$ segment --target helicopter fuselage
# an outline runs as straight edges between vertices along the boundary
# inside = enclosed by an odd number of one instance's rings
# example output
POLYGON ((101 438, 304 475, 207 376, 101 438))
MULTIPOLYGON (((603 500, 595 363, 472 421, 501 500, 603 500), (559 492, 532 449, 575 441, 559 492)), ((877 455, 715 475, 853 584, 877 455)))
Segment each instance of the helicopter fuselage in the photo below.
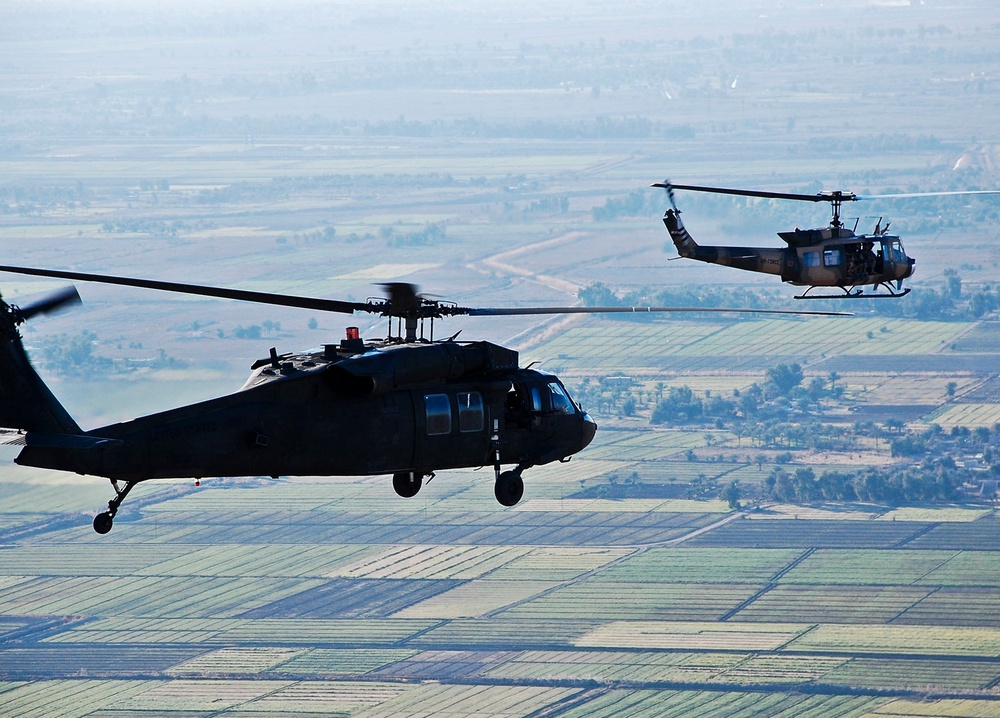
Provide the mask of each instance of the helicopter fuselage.
POLYGON ((517 353, 486 342, 442 342, 384 347, 360 345, 347 352, 331 345, 320 351, 280 356, 258 362, 242 390, 227 396, 84 432, 95 444, 81 449, 30 437, 15 461, 19 464, 71 471, 131 482, 153 479, 261 475, 371 475, 411 471, 424 476, 443 469, 499 464, 536 465, 567 458, 588 445, 597 427, 575 403, 555 376, 517 367, 517 353))
POLYGON ((846 288, 902 281, 913 274, 914 261, 905 254, 899 237, 882 232, 869 235, 858 235, 846 228, 833 226, 821 229, 799 230, 778 233, 788 246, 773 248, 703 245, 697 244, 680 221, 679 213, 671 209, 666 212, 663 221, 680 256, 694 260, 779 276, 784 281, 797 286, 846 288))

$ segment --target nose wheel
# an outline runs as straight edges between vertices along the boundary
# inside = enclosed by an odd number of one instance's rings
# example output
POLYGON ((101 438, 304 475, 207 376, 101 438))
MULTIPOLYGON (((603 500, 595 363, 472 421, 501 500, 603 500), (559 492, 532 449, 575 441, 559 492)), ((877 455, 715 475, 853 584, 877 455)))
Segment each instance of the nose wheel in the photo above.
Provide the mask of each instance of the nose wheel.
POLYGON ((517 469, 510 471, 505 471, 499 474, 495 483, 495 495, 496 499, 501 505, 509 507, 515 505, 521 500, 524 490, 523 480, 521 474, 522 470, 519 466, 517 469))
POLYGON ((423 474, 412 471, 397 472, 393 476, 393 488, 398 495, 405 498, 410 498, 416 495, 422 487, 423 479, 423 474))

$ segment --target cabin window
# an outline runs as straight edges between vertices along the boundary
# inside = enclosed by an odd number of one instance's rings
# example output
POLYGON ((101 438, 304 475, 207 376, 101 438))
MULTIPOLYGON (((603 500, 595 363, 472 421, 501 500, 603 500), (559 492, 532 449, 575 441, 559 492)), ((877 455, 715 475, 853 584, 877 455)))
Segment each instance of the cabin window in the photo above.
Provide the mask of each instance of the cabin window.
POLYGON ((836 266, 842 264, 842 252, 838 249, 832 249, 830 250, 825 250, 823 254, 823 262, 825 266, 836 266))
POLYGON ((457 396, 458 404, 458 417, 459 431, 465 433, 482 431, 485 425, 485 416, 482 395, 477 392, 459 392, 457 396))
POLYGON ((444 394, 424 395, 426 415, 426 427, 428 435, 442 435, 451 433, 452 418, 450 401, 448 395, 444 394))
POLYGON ((820 266, 820 252, 805 252, 802 257, 802 262, 804 267, 815 267, 820 266))
POLYGON ((548 384, 553 412, 569 415, 575 414, 575 408, 571 400, 563 387, 555 382, 548 384))

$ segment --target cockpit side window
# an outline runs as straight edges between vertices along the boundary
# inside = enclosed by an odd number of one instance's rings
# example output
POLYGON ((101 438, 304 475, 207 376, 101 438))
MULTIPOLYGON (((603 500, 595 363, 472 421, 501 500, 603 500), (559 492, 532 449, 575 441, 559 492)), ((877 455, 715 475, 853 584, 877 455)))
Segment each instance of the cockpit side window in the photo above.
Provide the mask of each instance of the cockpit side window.
POLYGON ((575 408, 572 401, 569 397, 564 388, 557 382, 552 382, 548 384, 552 408, 553 412, 571 415, 575 413, 575 408))

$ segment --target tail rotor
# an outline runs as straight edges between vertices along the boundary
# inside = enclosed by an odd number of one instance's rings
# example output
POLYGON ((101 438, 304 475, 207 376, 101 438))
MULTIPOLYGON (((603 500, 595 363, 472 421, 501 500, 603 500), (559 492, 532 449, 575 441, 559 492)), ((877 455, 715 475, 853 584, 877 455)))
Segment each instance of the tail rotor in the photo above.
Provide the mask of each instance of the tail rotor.
POLYGON ((675 213, 679 213, 680 211, 676 205, 674 189, 673 185, 668 179, 663 182, 652 185, 654 187, 665 188, 671 206, 675 213))

